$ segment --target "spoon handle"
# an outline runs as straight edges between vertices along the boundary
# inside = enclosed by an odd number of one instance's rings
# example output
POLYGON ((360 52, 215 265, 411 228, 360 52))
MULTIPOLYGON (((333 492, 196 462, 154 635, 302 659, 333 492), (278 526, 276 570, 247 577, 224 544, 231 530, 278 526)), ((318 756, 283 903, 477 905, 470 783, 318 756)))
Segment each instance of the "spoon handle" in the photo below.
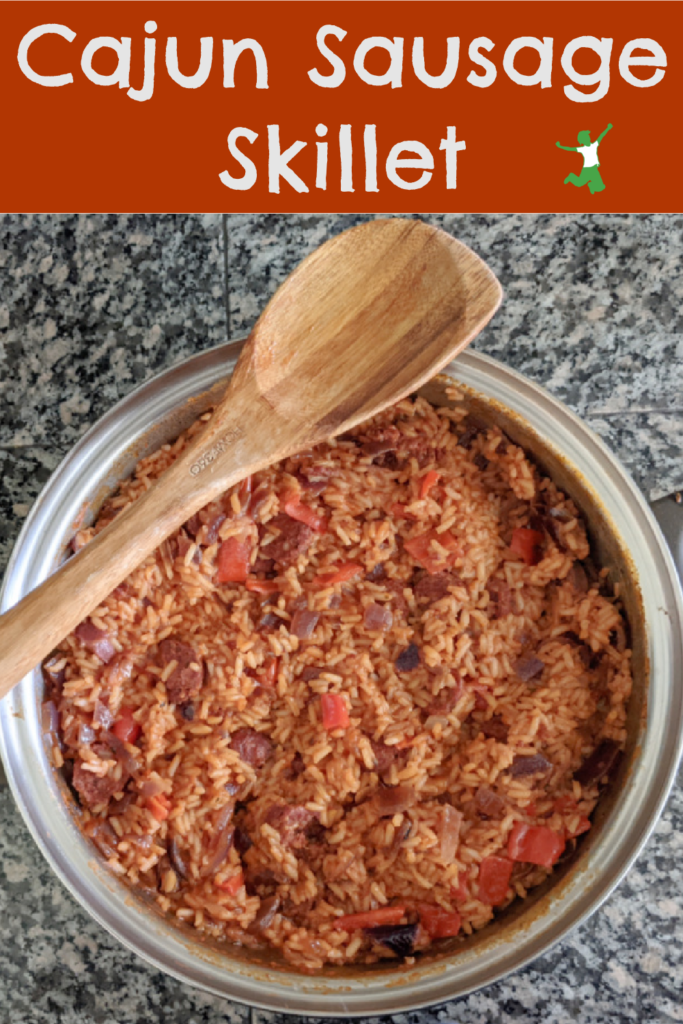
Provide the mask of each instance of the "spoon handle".
POLYGON ((0 699, 88 615, 183 522, 226 489, 289 450, 276 440, 285 441, 289 436, 280 419, 240 374, 241 386, 230 385, 230 402, 223 402, 200 436, 162 476, 79 552, 0 618, 0 699))

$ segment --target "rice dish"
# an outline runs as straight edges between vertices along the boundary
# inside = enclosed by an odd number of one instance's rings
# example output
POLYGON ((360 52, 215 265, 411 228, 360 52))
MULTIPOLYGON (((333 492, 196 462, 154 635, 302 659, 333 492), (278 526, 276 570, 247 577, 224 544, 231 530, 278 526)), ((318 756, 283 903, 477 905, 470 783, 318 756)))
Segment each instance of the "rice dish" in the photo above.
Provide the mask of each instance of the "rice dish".
MULTIPOLYGON (((353 432, 258 473, 203 509, 157 549, 45 662, 44 723, 56 767, 65 772, 81 806, 80 823, 114 872, 155 901, 161 910, 217 939, 276 950, 300 970, 414 957, 455 936, 465 938, 544 880, 591 827, 590 816, 623 748, 631 674, 628 629, 620 604, 591 560, 586 530, 576 507, 500 429, 473 418, 453 390, 453 407, 435 407, 419 396, 402 401, 353 432)), ((94 527, 77 532, 72 545, 76 551, 152 484, 205 425, 207 413, 177 440, 144 459, 103 507, 94 527)))

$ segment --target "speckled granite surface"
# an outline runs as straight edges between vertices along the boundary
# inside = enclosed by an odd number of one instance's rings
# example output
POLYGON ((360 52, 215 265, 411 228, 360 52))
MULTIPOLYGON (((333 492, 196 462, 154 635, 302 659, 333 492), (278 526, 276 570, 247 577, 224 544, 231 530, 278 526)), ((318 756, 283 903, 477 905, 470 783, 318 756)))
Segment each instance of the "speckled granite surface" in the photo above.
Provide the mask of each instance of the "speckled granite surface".
MULTIPOLYGON (((0 572, 32 501, 58 461, 91 422, 138 383, 189 354, 245 332, 272 291, 300 258, 331 234, 362 219, 349 216, 188 216, 71 217, 0 217, 0 572)), ((430 217, 482 253, 500 277, 507 293, 506 304, 475 345, 541 382, 588 420, 627 465, 651 498, 683 486, 683 218, 663 216, 463 216, 430 217)), ((683 801, 679 787, 636 867, 604 907, 563 943, 529 967, 479 993, 427 1011, 393 1017, 397 1024, 513 1024, 581 1024, 683 1021, 683 801)), ((75 903, 42 860, 18 813, 0 770, 0 1024, 116 1024, 247 1021, 249 1010, 193 990, 149 968, 110 937, 75 903)), ((252 1012, 254 1022, 280 1024, 278 1015, 252 1012)))

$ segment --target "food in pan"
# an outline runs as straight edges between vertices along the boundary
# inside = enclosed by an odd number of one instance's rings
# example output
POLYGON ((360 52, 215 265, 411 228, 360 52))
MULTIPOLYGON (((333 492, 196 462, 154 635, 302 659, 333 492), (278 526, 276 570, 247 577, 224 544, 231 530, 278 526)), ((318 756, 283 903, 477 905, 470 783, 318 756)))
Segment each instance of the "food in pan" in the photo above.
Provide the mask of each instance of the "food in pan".
MULTIPOLYGON (((545 879, 591 826, 591 814, 626 741, 626 707, 631 687, 629 633, 619 603, 592 562, 584 524, 575 506, 500 429, 473 418, 455 393, 453 407, 435 407, 420 397, 406 399, 353 432, 258 473, 200 511, 151 555, 45 662, 45 726, 57 766, 64 769, 81 806, 81 825, 114 872, 152 897, 162 910, 218 939, 273 948, 302 970, 389 958, 410 959, 454 936, 467 936, 545 879)), ((94 527, 78 532, 72 546, 80 548, 155 480, 202 428, 208 413, 177 440, 140 461, 135 472, 104 505, 94 527)))

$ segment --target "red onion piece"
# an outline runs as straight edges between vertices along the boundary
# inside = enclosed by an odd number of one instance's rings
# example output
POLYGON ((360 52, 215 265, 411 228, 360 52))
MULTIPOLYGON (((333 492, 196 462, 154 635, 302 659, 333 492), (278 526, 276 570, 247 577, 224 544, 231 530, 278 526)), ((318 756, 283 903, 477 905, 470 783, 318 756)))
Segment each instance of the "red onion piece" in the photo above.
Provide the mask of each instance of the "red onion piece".
POLYGON ((124 840, 143 852, 149 852, 153 843, 154 836, 147 834, 143 835, 131 834, 129 833, 124 836, 124 840))
POLYGON ((418 931, 418 924, 409 924, 405 925, 381 925, 364 929, 365 934, 375 942, 385 946, 397 955, 398 959, 404 959, 413 954, 418 931))
POLYGON ((248 507, 243 510, 251 517, 255 518, 259 511, 268 500, 270 496, 270 489, 267 483, 261 482, 253 492, 248 507))
POLYGON ((84 647, 98 656, 102 662, 107 663, 112 660, 116 652, 114 647, 107 633, 97 627, 87 618, 77 626, 74 633, 84 647))
MULTIPOLYGON (((120 800, 113 801, 110 806, 110 814, 115 817, 122 814, 137 800, 137 792, 128 789, 124 793, 120 800)), ((143 841, 141 839, 149 839, 149 843, 147 847, 140 846, 144 849, 150 849, 152 836, 136 836, 127 835, 127 840, 133 842, 143 841)))
POLYGON ((396 450, 398 441, 398 434, 383 439, 367 441, 362 446, 362 451, 364 455, 373 456, 396 450))
POLYGON ((226 518, 225 514, 221 512, 212 517, 210 521, 206 524, 205 539, 207 545, 215 544, 218 539, 219 531, 220 527, 226 518))
POLYGON ((474 802, 478 813, 485 818, 501 818, 505 812, 506 804, 504 799, 486 787, 481 787, 477 792, 474 802))
POLYGON ((365 608, 364 617, 364 624, 366 629, 384 631, 390 629, 393 623, 393 614, 388 606, 375 603, 371 603, 365 608))
POLYGON ((97 821, 89 828, 89 833, 90 837, 101 852, 108 859, 116 855, 116 849, 118 845, 118 838, 111 825, 106 821, 97 821))
POLYGON ((85 746, 91 744, 95 738, 95 733, 91 726, 86 723, 82 722, 79 727, 78 734, 78 746, 85 746))
POLYGON ((41 716, 41 720, 43 733, 52 735, 57 742, 59 735, 59 714, 56 706, 54 702, 50 700, 42 703, 41 716))
POLYGON ((164 788, 163 782, 159 779, 149 779, 142 783, 140 787, 140 793, 146 800, 163 792, 164 788))
POLYGON ((121 653, 110 663, 104 674, 109 688, 121 683, 130 679, 132 675, 134 667, 134 663, 130 657, 121 653))
POLYGON ((541 753, 529 756, 516 756, 512 764, 508 770, 513 777, 521 777, 530 775, 545 771, 551 768, 552 764, 541 753))
POLYGON ((412 787, 405 785, 397 785, 399 786, 382 788, 376 791, 374 798, 378 813, 380 817, 392 816, 397 813, 402 813, 414 804, 416 800, 416 794, 412 787))
POLYGON ((171 840, 168 846, 167 851, 171 864, 178 875, 185 879, 188 877, 187 867, 180 852, 176 835, 171 840))
POLYGON ((220 812, 216 822, 216 832, 213 845, 213 852, 208 866, 201 872, 201 876, 205 877, 213 875, 223 863, 228 854, 234 839, 234 826, 230 825, 234 809, 234 804, 230 803, 224 806, 220 812))
POLYGON ((111 748, 120 762, 130 775, 134 775, 140 770, 140 765, 136 758, 128 751, 124 742, 114 734, 110 732, 104 732, 101 737, 111 748))
POLYGON ((535 678, 541 673, 545 667, 545 663, 534 655, 519 658, 513 667, 518 678, 525 682, 535 678))
POLYGON ((309 639, 314 631, 317 625, 319 617, 318 613, 305 608, 296 611, 291 621, 290 628, 290 632, 300 639, 309 639))
POLYGON ((574 779, 582 785, 589 785, 601 779, 612 771, 620 755, 620 749, 617 743, 611 739, 604 739, 584 761, 582 765, 574 772, 574 779))
POLYGON ((280 898, 277 894, 261 901, 260 907, 256 917, 249 927, 248 931, 261 932, 270 927, 280 906, 280 898))
POLYGON ((107 706, 98 699, 95 703, 93 714, 93 724, 101 726, 104 730, 108 730, 114 722, 114 717, 107 706))
POLYGON ((454 861, 459 845, 460 828, 463 816, 461 812, 457 810, 449 804, 444 804, 440 832, 440 856, 443 864, 450 864, 454 861))
POLYGON ((51 697, 60 697, 65 678, 65 668, 55 669, 54 666, 59 664, 62 657, 52 656, 43 663, 42 668, 46 696, 51 697))

